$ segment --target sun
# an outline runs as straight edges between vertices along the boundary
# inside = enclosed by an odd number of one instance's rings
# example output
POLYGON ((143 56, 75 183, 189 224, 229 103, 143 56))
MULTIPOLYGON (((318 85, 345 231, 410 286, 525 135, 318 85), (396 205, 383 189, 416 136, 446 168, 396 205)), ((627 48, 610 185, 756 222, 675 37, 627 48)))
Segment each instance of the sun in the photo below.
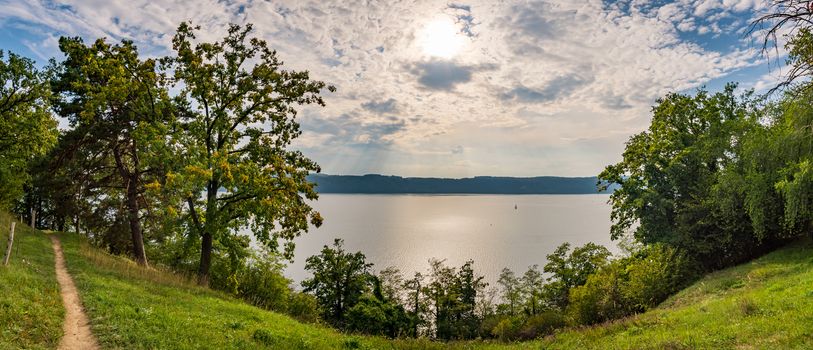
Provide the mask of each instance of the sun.
POLYGON ((465 38, 459 33, 459 29, 455 23, 449 18, 440 18, 429 21, 418 34, 418 43, 424 54, 433 57, 449 59, 455 56, 462 48, 465 42, 465 38))

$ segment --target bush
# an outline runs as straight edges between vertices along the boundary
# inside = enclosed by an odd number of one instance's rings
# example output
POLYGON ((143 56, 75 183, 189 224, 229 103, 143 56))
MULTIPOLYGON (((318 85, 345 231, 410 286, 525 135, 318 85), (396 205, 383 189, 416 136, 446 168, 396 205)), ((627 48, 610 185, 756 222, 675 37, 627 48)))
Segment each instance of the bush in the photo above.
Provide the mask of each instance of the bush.
POLYGON ((346 330, 353 332, 358 332, 366 334, 379 335, 387 336, 393 338, 406 334, 412 326, 412 323, 406 312, 402 306, 391 300, 382 299, 375 295, 369 293, 362 296, 357 304, 348 310, 346 317, 346 330))
POLYGON ((615 261, 594 274, 589 276, 587 281, 584 285, 570 289, 569 302, 567 313, 571 323, 578 325, 593 324, 608 320, 623 317, 631 312, 627 309, 629 303, 625 300, 620 288, 624 281, 624 267, 622 261, 615 261))
POLYGON ((308 294, 300 292, 291 292, 289 296, 288 308, 287 309, 287 314, 302 322, 314 323, 318 321, 319 317, 319 313, 316 298, 308 294))
POLYGON ((289 305, 291 291, 289 286, 291 281, 283 276, 280 265, 267 260, 256 261, 236 274, 237 290, 237 295, 255 305, 263 308, 280 312, 286 312, 289 305))
POLYGON ((523 318, 516 316, 507 316, 499 321, 493 329, 492 328, 491 334, 498 339, 504 341, 508 341, 515 340, 519 337, 519 333, 521 328, 523 324, 523 318))
POLYGON ((632 309, 639 311, 644 311, 649 308, 656 306, 677 291, 686 285, 695 275, 693 267, 686 255, 674 248, 662 245, 654 245, 641 252, 637 258, 631 260, 626 267, 626 281, 623 292, 632 309))
POLYGON ((566 324, 564 317, 560 312, 554 311, 546 311, 539 314, 529 317, 522 326, 518 335, 521 340, 530 340, 552 334, 557 329, 564 327, 566 324))
POLYGON ((592 324, 623 317, 638 312, 642 312, 657 305, 684 286, 696 276, 694 266, 685 254, 674 248, 662 245, 652 245, 629 257, 615 261, 589 277, 584 285, 572 289, 569 296, 570 302, 567 312, 571 322, 578 325, 592 324))

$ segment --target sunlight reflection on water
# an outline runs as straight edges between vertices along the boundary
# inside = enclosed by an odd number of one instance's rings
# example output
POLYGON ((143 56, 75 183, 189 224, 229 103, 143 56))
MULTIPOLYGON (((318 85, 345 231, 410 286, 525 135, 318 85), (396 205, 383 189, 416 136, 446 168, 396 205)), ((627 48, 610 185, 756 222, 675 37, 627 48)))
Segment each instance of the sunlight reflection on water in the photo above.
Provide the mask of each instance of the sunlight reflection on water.
POLYGON ((313 205, 325 219, 323 226, 304 234, 295 241, 297 246, 295 261, 286 268, 286 275, 298 283, 310 275, 304 270, 304 262, 307 257, 318 253, 323 245, 331 244, 334 238, 344 238, 347 251, 362 251, 377 271, 389 266, 396 266, 407 276, 428 269, 428 258, 445 258, 450 265, 459 266, 470 258, 475 261, 475 268, 493 287, 502 268, 508 267, 521 274, 532 264, 545 265, 545 256, 565 241, 577 245, 592 242, 604 245, 614 252, 619 250, 609 239, 610 207, 607 203, 608 195, 371 195, 323 194, 313 205))

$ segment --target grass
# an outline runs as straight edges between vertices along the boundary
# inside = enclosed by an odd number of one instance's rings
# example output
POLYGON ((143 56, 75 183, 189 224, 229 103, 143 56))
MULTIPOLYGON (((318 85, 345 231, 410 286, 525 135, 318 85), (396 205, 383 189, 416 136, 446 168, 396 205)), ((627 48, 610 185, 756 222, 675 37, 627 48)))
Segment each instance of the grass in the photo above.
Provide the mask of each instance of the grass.
POLYGON ((186 279, 167 272, 139 267, 128 260, 106 254, 88 246, 83 239, 73 234, 60 234, 69 270, 78 288, 93 331, 103 348, 112 349, 339 349, 440 348, 442 345, 425 341, 403 341, 393 342, 382 338, 345 335, 323 326, 300 323, 289 317, 257 308, 221 293, 196 286, 186 279))
MULTIPOLYGON (((424 340, 398 340, 342 334, 324 326, 300 323, 286 316, 256 308, 222 293, 198 287, 186 278, 164 271, 139 267, 127 259, 109 255, 89 246, 83 239, 73 234, 59 234, 65 250, 68 268, 77 285, 94 333, 104 349, 779 349, 813 349, 813 241, 803 240, 748 263, 710 274, 647 313, 597 326, 566 330, 548 338, 531 342, 507 344, 481 341, 441 343, 424 340)), ((61 321, 64 314, 57 290, 53 267, 53 255, 47 235, 23 227, 14 242, 20 249, 13 257, 11 266, 0 269, 0 348, 55 348, 61 334, 61 321)), ((6 230, 0 230, 0 248, 5 246, 6 230)), ((9 217, 0 213, 0 225, 7 226, 9 217)))
POLYGON ((536 344, 541 348, 558 349, 783 349, 813 349, 813 241, 803 240, 748 263, 707 275, 695 284, 673 296, 658 308, 637 316, 603 325, 583 329, 566 331, 536 344))
MULTIPOLYGON (((9 266, 3 266, 0 259, 0 349, 50 349, 56 347, 62 335, 62 326, 64 311, 55 275, 54 258, 50 240, 46 235, 17 221, 9 266)), ((9 230, 12 217, 4 212, 0 212, 0 256, 4 255, 7 247, 9 230)))

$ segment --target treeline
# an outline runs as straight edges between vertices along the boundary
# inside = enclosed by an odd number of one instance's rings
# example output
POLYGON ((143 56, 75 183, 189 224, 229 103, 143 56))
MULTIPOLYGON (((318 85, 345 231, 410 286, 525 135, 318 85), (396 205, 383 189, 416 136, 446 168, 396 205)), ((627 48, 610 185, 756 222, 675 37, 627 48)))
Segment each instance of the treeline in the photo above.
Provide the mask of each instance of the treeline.
POLYGON ((397 269, 390 267, 377 272, 361 252, 350 253, 344 250, 342 240, 337 239, 332 246, 325 246, 320 253, 307 259, 306 268, 313 276, 302 283, 305 292, 316 297, 320 319, 343 331, 394 337, 426 337, 442 340, 485 339, 528 340, 551 334, 558 329, 571 325, 586 325, 643 311, 656 305, 690 281, 697 273, 687 256, 676 249, 661 245, 648 246, 630 245, 623 256, 614 259, 606 248, 591 243, 572 249, 566 242, 548 256, 542 270, 536 264, 520 275, 506 268, 502 271, 496 286, 489 287, 484 276, 478 275, 471 260, 458 267, 448 266, 444 260, 430 259, 428 269, 406 279, 397 269))
POLYGON ((313 299, 293 292, 287 285, 270 299, 264 288, 266 279, 278 279, 278 256, 289 258, 293 255, 293 239, 313 225, 320 226, 322 217, 306 203, 318 197, 307 175, 320 170, 317 164, 289 146, 301 132, 295 118, 298 107, 309 104, 324 105, 321 94, 335 88, 310 78, 308 72, 286 70, 266 41, 251 36, 251 25, 231 25, 222 41, 204 42, 195 38, 198 28, 182 22, 172 40, 172 55, 144 59, 130 40, 114 44, 101 39, 86 44, 81 38, 61 37, 58 46, 64 57, 40 69, 29 59, 0 50, 0 209, 12 210, 34 226, 82 233, 94 244, 114 254, 128 254, 141 265, 160 265, 196 277, 200 284, 230 291, 267 307, 280 304, 283 297, 292 310, 314 305, 313 299), (248 231, 264 249, 249 249, 249 237, 238 233, 248 231), (57 116, 68 126, 57 130, 57 116))
POLYGON ((359 176, 351 175, 338 175, 310 174, 308 180, 317 184, 318 193, 344 193, 395 194, 405 193, 410 194, 594 194, 599 192, 596 187, 597 177, 558 177, 552 176, 530 177, 503 177, 481 176, 457 179, 447 178, 425 178, 390 176, 371 174, 359 176))

